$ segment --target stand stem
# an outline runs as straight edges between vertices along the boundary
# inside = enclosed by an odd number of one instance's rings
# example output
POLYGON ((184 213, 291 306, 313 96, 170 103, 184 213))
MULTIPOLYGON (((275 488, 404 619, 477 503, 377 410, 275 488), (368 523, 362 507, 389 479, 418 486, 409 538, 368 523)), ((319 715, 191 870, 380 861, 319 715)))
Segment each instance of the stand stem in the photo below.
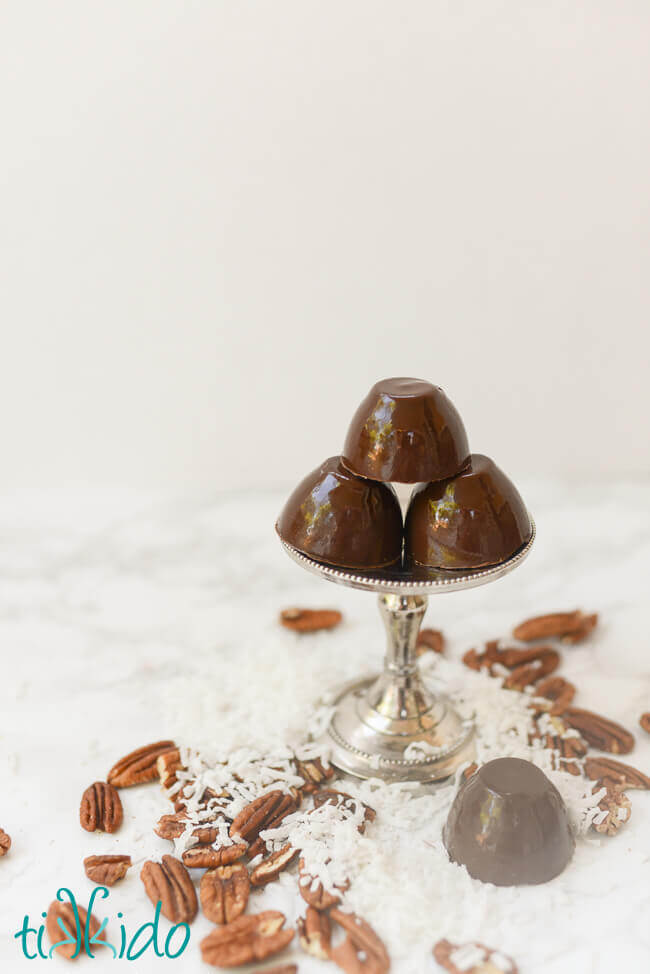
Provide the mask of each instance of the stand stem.
POLYGON ((418 670, 416 652, 417 638, 428 600, 426 596, 403 596, 391 594, 379 596, 379 607, 388 637, 383 672, 367 693, 365 715, 367 722, 379 727, 389 722, 393 733, 403 733, 411 737, 421 732, 428 733, 432 725, 432 710, 436 700, 424 687, 418 670))
POLYGON ((379 596, 379 606, 387 636, 387 645, 385 659, 385 668, 402 675, 416 671, 416 651, 417 639, 422 620, 427 608, 428 600, 426 596, 403 596, 391 594, 379 596))

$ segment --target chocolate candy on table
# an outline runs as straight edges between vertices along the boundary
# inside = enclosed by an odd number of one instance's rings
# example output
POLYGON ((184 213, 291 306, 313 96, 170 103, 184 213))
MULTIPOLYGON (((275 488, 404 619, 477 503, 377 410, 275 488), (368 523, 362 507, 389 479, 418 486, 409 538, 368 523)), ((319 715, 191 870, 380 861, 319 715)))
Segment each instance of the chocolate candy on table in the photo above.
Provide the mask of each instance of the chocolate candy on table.
POLYGON ((471 569, 497 564, 507 559, 529 540, 532 529, 528 513, 521 497, 515 486, 490 458, 479 454, 473 454, 467 467, 455 477, 441 482, 420 485, 413 491, 406 516, 405 535, 405 562, 407 566, 418 565, 452 570, 471 569))
POLYGON ((313 559, 338 567, 369 570, 401 566, 403 526, 400 505, 392 486, 364 479, 353 474, 342 465, 340 457, 336 456, 328 459, 301 482, 289 497, 277 522, 277 529, 281 539, 313 559))
POLYGON ((343 453, 344 464, 354 473, 378 481, 412 483, 441 480, 456 475, 468 461, 469 449, 467 437, 461 417, 442 389, 423 380, 397 377, 381 380, 374 385, 355 413, 348 430, 343 453))
POLYGON ((464 865, 472 876, 483 881, 502 886, 544 883, 563 871, 573 854, 575 842, 569 826, 565 805, 557 789, 541 770, 529 761, 507 757, 488 762, 461 785, 448 816, 443 832, 443 839, 451 860, 464 865))

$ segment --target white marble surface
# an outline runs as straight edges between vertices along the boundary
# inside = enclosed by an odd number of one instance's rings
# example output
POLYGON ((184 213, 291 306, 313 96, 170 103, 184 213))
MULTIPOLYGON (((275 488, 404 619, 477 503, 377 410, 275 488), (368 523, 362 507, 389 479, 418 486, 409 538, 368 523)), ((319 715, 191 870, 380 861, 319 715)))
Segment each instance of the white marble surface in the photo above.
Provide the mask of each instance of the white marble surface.
MULTIPOLYGON (((82 870, 82 857, 98 851, 126 851, 138 863, 167 849, 150 828, 167 806, 156 785, 124 791, 125 825, 115 836, 88 835, 79 828, 78 803, 84 787, 103 776, 116 758, 136 746, 174 733, 187 741, 234 740, 246 719, 262 738, 298 728, 309 701, 326 684, 379 665, 383 640, 373 596, 336 588, 301 571, 283 555, 272 530, 281 495, 169 496, 108 491, 101 493, 18 493, 0 495, 0 766, 2 773, 0 824, 14 838, 10 854, 0 861, 0 965, 3 971, 44 964, 23 959, 13 935, 27 912, 38 923, 58 887, 68 885, 85 902, 92 887, 82 870), (337 633, 302 641, 276 626, 277 611, 288 604, 327 605, 341 607, 347 620, 337 633)), ((485 588, 432 599, 426 622, 445 629, 452 657, 484 638, 507 634, 514 623, 535 612, 576 607, 600 611, 603 624, 589 644, 564 651, 563 673, 579 684, 578 704, 599 710, 633 728, 638 743, 630 761, 650 773, 650 739, 637 728, 638 714, 650 708, 648 580, 650 567, 650 485, 612 485, 593 488, 534 483, 522 486, 539 527, 536 548, 527 563, 509 577, 485 588)), ((627 829, 614 839, 583 848, 561 878, 547 887, 549 911, 537 891, 519 890, 511 902, 526 942, 507 923, 493 887, 480 889, 484 911, 476 936, 506 951, 518 946, 520 974, 601 974, 616 969, 645 971, 650 963, 650 795, 632 792, 633 816, 627 829)), ((151 917, 136 868, 113 890, 104 910, 116 940, 119 909, 131 933, 151 917)), ((197 942, 210 926, 201 918, 193 926, 190 946, 179 961, 160 960, 148 953, 130 967, 151 972, 173 963, 186 972, 203 970, 197 942)), ((445 935, 434 908, 416 898, 412 909, 430 916, 430 943, 445 935)), ((273 903, 293 913, 286 888, 276 887, 273 903)), ((327 969, 296 954, 301 973, 327 969)), ((438 969, 423 946, 421 971, 438 969)), ((112 962, 107 955, 78 963, 103 967, 112 962)), ((457 903, 454 929, 461 929, 463 904, 457 903)), ((64 961, 46 962, 56 970, 64 961)), ((411 974, 403 963, 397 974, 411 974)))

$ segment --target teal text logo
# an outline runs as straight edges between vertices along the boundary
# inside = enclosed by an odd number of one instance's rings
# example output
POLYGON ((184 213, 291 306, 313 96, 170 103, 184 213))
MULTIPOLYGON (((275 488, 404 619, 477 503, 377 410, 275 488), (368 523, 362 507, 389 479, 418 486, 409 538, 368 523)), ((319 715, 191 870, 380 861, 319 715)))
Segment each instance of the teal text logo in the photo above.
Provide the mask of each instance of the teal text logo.
MULTIPOLYGON (((190 929, 187 923, 176 924, 171 927, 163 943, 159 925, 161 902, 156 903, 154 919, 138 928, 132 936, 128 934, 121 911, 116 914, 121 923, 119 945, 101 938, 108 924, 108 917, 104 918, 94 934, 90 934, 90 922, 97 897, 108 898, 109 890, 102 885, 94 889, 89 900, 86 925, 82 922, 74 895, 67 887, 60 887, 55 897, 62 903, 69 902, 74 920, 71 931, 58 917, 58 925, 61 931, 61 939, 46 949, 43 944, 45 925, 31 926, 29 914, 24 916, 22 926, 13 936, 20 942, 23 954, 28 959, 51 959, 56 947, 75 947, 69 958, 74 959, 83 952, 91 958, 95 957, 94 949, 100 947, 110 949, 114 959, 136 960, 148 950, 152 950, 157 957, 178 958, 183 952, 190 941, 190 929)), ((48 914, 42 913, 44 919, 48 914)))

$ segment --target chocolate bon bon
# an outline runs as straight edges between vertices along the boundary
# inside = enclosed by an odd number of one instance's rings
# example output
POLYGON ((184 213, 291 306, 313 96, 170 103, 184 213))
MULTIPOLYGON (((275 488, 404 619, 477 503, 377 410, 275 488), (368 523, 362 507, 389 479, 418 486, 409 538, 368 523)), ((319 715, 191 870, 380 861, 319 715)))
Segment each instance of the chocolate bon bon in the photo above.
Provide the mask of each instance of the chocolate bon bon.
POLYGON ((484 882, 505 886, 544 883, 559 874, 571 859, 575 845, 564 803, 557 789, 541 770, 529 761, 508 757, 489 761, 462 784, 453 803, 443 833, 443 839, 451 860, 464 865, 472 876, 484 882))
POLYGON ((530 539, 532 529, 526 508, 516 487, 491 459, 479 454, 473 454, 467 467, 457 476, 444 481, 421 485, 413 491, 407 512, 405 530, 405 563, 445 569, 471 569, 501 563, 530 539))
POLYGON ((393 488, 387 484, 374 482, 354 475, 342 465, 340 457, 336 456, 328 459, 297 486, 287 501, 277 522, 277 529, 281 539, 314 559, 339 567, 365 569, 369 570, 401 565, 403 527, 400 505, 393 488))
POLYGON ((457 410, 440 387, 419 379, 394 377, 376 382, 355 413, 346 436, 343 454, 344 463, 354 473, 377 481, 411 483, 439 480, 457 475, 469 458, 469 447, 463 422, 457 410))
POLYGON ((466 433, 458 412, 440 388, 422 379, 393 377, 377 382, 358 408, 350 424, 342 457, 332 457, 306 477, 292 493, 276 526, 283 540, 314 559, 340 568, 395 571, 468 570, 503 563, 531 538, 531 523, 519 493, 503 472, 488 458, 479 454, 470 455, 466 433), (412 495, 404 528, 397 498, 390 482, 419 483, 412 495))

